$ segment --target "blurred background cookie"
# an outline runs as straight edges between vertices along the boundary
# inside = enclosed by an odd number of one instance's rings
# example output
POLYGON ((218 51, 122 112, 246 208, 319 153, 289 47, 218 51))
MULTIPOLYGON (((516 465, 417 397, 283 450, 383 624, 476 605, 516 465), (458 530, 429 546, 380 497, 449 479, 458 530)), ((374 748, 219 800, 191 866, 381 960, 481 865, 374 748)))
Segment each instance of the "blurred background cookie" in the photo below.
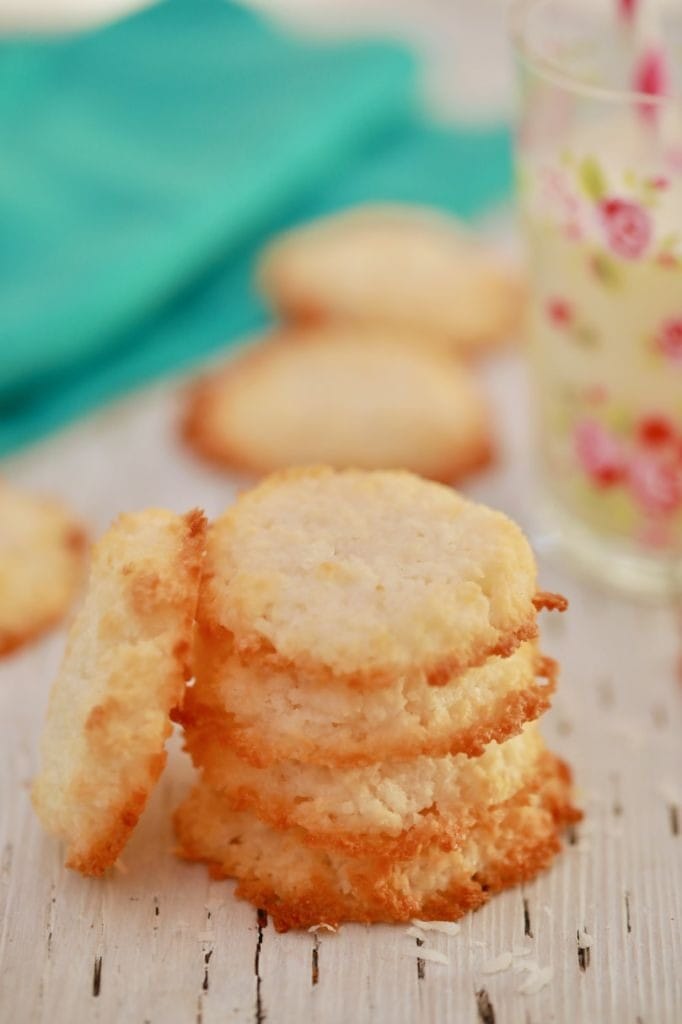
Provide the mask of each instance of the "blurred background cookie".
POLYGON ((316 327, 284 329, 198 384, 190 396, 183 432, 196 451, 228 467, 261 474, 294 465, 323 463, 340 468, 406 468, 426 477, 450 482, 488 463, 491 457, 490 415, 476 379, 442 353, 432 351, 417 337, 414 344, 398 345, 393 329, 324 325, 316 327))
POLYGON ((85 531, 74 515, 58 501, 26 493, 0 479, 0 655, 7 654, 54 624, 67 612, 82 579, 86 545, 85 531))
POLYGON ((264 252, 257 270, 260 289, 273 308, 286 318, 313 322, 335 319, 420 331, 433 346, 471 355, 502 342, 521 325, 526 293, 520 275, 465 230, 456 219, 435 210, 398 204, 363 206, 306 224, 276 239, 264 252))

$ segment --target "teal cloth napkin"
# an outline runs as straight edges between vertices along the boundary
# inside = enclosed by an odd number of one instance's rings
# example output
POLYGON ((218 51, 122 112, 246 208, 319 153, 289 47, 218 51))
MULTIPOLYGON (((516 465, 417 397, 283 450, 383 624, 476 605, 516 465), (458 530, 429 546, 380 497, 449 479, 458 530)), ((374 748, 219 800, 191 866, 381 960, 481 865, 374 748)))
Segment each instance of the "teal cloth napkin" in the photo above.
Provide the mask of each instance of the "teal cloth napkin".
POLYGON ((267 312, 252 289, 251 274, 255 253, 272 233, 295 222, 363 200, 381 199, 429 202, 468 217, 506 196, 511 178, 508 133, 504 127, 454 130, 426 123, 415 99, 415 62, 397 45, 366 41, 322 44, 294 39, 240 6, 220 0, 168 0, 106 28, 65 38, 4 40, 0 45, 0 432, 0 455, 33 440, 112 397, 160 375, 177 371, 267 322, 267 312))

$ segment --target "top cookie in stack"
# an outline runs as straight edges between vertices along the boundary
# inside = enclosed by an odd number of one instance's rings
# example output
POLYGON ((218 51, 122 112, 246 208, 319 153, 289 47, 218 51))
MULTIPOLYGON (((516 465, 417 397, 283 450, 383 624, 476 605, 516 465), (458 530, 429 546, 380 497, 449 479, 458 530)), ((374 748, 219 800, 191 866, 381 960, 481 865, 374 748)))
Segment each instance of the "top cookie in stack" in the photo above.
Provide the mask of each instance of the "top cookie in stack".
POLYGON ((200 597, 199 622, 203 628, 230 639, 238 652, 270 668, 282 668, 326 681, 355 682, 366 687, 379 686, 400 677, 437 684, 496 655, 510 655, 523 641, 536 637, 536 567, 530 547, 518 527, 504 515, 469 501, 449 489, 398 471, 368 473, 309 468, 278 473, 245 495, 214 524, 210 534, 207 578, 200 597))
POLYGON ((345 920, 384 921, 462 913, 484 901, 490 891, 532 876, 556 854, 559 827, 573 815, 567 770, 546 750, 532 720, 548 706, 551 682, 541 685, 536 676, 552 673, 536 652, 536 571, 532 553, 520 530, 501 514, 468 501, 447 488, 401 473, 306 469, 277 474, 243 497, 212 526, 199 602, 195 685, 188 691, 182 715, 188 747, 203 779, 176 816, 181 852, 241 881, 237 892, 269 910, 279 928, 345 920))

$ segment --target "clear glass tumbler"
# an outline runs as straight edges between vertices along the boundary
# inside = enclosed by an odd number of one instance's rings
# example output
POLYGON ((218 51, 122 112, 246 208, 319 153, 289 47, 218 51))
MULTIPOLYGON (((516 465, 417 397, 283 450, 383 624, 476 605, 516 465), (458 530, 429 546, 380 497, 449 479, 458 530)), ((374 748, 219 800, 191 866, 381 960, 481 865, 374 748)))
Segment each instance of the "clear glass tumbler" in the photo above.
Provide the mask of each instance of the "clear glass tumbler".
MULTIPOLYGON (((616 5, 558 0, 528 0, 513 7, 512 24, 520 77, 520 114, 518 126, 518 191, 529 260, 532 297, 529 324, 532 391, 544 515, 551 518, 562 548, 579 564, 611 582, 645 593, 666 593, 682 591, 682 103, 676 82, 668 83, 673 96, 653 96, 630 88, 640 43, 632 31, 616 21, 616 5)), ((679 16, 663 24, 668 70, 682 68, 682 21, 679 16)))

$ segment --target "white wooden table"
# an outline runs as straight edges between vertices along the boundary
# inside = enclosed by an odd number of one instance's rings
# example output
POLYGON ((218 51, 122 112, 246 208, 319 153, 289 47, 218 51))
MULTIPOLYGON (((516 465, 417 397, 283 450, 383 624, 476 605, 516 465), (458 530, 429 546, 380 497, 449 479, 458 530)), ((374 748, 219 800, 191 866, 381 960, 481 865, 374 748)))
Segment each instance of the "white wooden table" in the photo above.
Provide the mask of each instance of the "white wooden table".
MULTIPOLYGON (((566 593, 572 604, 566 616, 544 616, 545 648, 563 662, 560 690, 546 724, 546 737, 574 764, 587 815, 553 869, 531 885, 503 894, 463 922, 459 936, 430 935, 428 944, 448 954, 450 965, 418 964, 416 946, 403 927, 344 927, 339 934, 276 934, 271 924, 259 925, 255 909, 232 898, 232 882, 210 882, 203 867, 184 864, 173 857, 170 813, 187 787, 192 771, 176 745, 157 792, 123 858, 124 869, 101 881, 88 881, 62 868, 60 849, 42 833, 29 805, 28 791, 47 693, 63 647, 63 632, 0 664, 0 1021, 4 1024, 72 1024, 83 1021, 177 1024, 318 1022, 322 1024, 423 1022, 465 1024, 680 1024, 682 1013, 682 692, 678 674, 678 616, 674 609, 633 604, 594 589, 541 558, 543 586, 566 593), (539 966, 552 965, 553 981, 535 996, 518 993, 522 977, 511 970, 490 975, 481 972, 488 960, 527 940, 539 966), (578 954, 576 933, 585 928, 593 941, 588 953, 578 954)), ((182 510, 199 503, 214 515, 233 497, 234 485, 193 461, 176 442, 177 388, 165 385, 116 405, 2 467, 14 481, 65 495, 99 531, 119 509, 159 504, 182 510)), ((517 356, 506 356, 486 368, 487 382, 497 408, 503 453, 499 468, 478 479, 469 492, 508 511, 527 527, 541 551, 551 539, 536 532, 530 511, 523 367, 517 356)))

